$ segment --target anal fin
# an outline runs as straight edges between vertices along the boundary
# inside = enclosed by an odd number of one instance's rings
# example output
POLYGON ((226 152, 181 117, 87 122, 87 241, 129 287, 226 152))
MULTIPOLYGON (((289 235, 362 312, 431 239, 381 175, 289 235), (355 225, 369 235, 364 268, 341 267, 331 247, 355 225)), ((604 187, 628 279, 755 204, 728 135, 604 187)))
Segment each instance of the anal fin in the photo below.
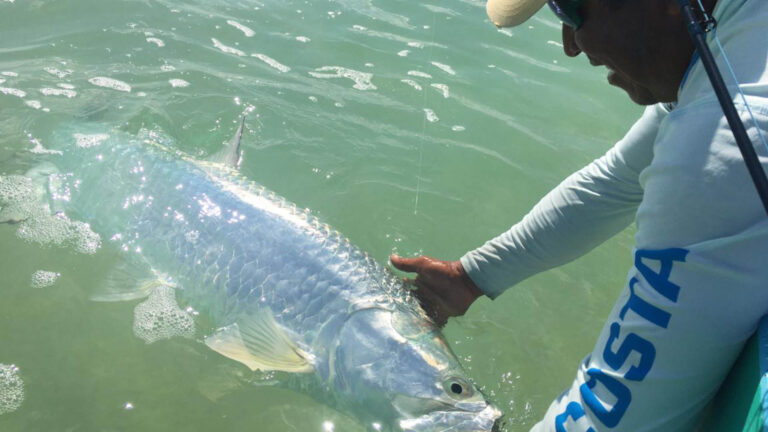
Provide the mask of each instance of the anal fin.
POLYGON ((313 371, 312 356, 301 349, 297 345, 276 322, 269 308, 262 308, 256 313, 240 319, 236 323, 218 330, 215 334, 207 338, 205 342, 212 349, 221 354, 244 364, 253 370, 269 371, 270 370, 300 373, 313 371))

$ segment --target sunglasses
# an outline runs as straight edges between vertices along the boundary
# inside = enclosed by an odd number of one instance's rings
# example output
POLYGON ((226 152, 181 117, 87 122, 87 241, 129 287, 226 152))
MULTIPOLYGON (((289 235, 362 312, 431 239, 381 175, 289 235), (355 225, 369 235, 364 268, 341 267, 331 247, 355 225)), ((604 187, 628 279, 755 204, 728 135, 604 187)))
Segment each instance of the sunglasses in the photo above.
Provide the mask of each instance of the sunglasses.
POLYGON ((580 11, 581 6, 584 0, 548 0, 548 4, 550 8, 558 18, 566 25, 574 29, 578 29, 581 25, 583 21, 580 11))

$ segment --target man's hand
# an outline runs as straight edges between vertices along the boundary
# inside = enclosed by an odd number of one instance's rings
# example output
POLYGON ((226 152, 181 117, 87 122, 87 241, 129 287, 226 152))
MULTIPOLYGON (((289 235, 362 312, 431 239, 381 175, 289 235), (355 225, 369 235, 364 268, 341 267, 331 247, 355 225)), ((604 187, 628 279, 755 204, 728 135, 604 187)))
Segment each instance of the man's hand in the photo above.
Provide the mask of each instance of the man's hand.
POLYGON ((390 260, 394 267, 405 272, 412 272, 417 274, 415 279, 404 279, 405 282, 416 286, 414 293, 424 309, 434 320, 438 326, 443 327, 449 317, 463 315, 474 301, 483 294, 466 273, 459 261, 443 261, 427 256, 421 256, 413 258, 403 258, 396 255, 391 255, 390 260))

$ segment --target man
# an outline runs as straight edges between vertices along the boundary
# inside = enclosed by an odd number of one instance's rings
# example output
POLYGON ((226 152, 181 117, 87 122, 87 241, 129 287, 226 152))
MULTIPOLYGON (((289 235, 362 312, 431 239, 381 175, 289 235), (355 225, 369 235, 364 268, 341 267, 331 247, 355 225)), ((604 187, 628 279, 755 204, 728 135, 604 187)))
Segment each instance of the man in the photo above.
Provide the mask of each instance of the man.
MULTIPOLYGON (((563 46, 567 56, 587 55, 592 65, 606 65, 609 83, 625 90, 634 102, 649 106, 624 138, 599 159, 566 179, 546 196, 522 220, 505 233, 463 256, 460 261, 443 261, 424 256, 409 259, 391 256, 392 265, 401 270, 415 273, 416 294, 440 326, 451 316, 462 315, 479 295, 494 298, 514 284, 534 274, 575 259, 617 233, 634 220, 637 228, 633 268, 594 348, 580 365, 574 382, 551 406, 534 431, 671 431, 691 429, 704 405, 712 398, 744 344, 768 308, 768 220, 700 61, 696 60, 676 0, 550 0, 550 4, 563 20, 563 46)), ((703 0, 704 8, 719 21, 718 33, 759 126, 752 124, 740 99, 734 99, 753 143, 758 146, 758 129, 768 136, 768 3, 764 0, 703 0)), ((727 70, 719 49, 710 42, 721 70, 727 70)), ((768 152, 761 146, 756 148, 764 167, 768 167, 768 152)))

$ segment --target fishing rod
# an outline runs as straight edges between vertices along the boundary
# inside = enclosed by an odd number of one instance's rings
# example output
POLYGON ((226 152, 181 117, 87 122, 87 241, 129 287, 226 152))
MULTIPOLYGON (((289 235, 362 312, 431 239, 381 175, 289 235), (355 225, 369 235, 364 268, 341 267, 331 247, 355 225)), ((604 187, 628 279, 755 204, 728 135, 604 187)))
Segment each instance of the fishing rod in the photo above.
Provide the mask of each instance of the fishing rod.
POLYGON ((706 34, 715 29, 717 23, 714 18, 710 17, 702 6, 700 11, 701 16, 697 18, 689 0, 677 0, 696 50, 706 71, 727 120, 733 133, 750 175, 759 195, 766 213, 768 214, 768 179, 760 163, 751 141, 741 120, 714 59, 713 55, 706 42, 706 34))

